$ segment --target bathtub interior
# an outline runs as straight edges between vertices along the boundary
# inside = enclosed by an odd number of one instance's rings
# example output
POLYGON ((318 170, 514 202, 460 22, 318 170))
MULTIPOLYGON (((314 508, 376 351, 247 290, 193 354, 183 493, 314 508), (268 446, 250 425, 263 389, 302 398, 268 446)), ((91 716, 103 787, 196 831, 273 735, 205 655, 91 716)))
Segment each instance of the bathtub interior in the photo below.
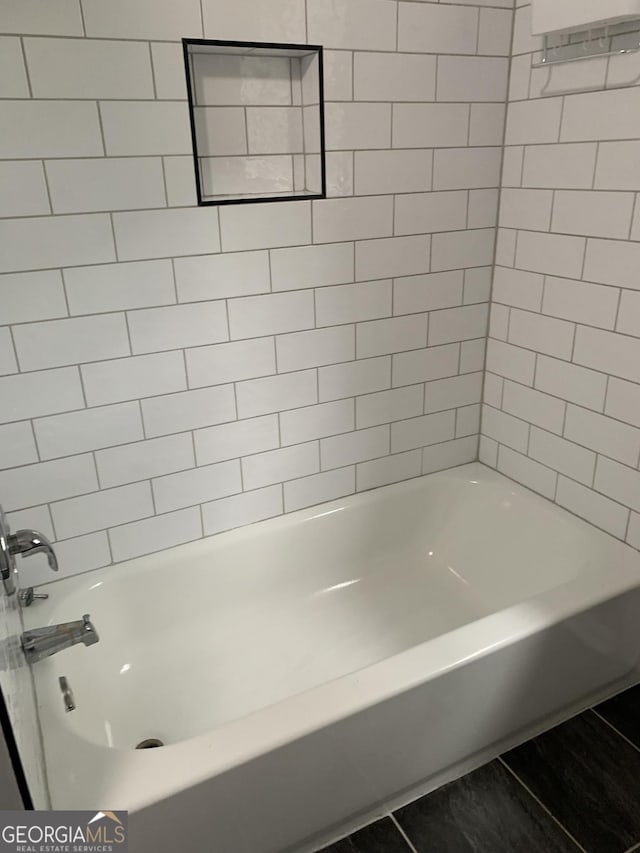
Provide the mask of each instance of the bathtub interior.
POLYGON ((44 615, 50 624, 90 612, 102 641, 88 650, 80 646, 37 664, 36 683, 44 718, 53 713, 79 737, 96 745, 127 750, 149 736, 171 744, 203 733, 306 690, 357 671, 438 636, 566 584, 582 574, 601 570, 614 540, 477 463, 243 529, 109 569, 65 580, 47 588, 52 598, 27 614, 36 624, 44 615), (77 707, 73 714, 63 715, 57 677, 65 676, 73 689, 77 707))

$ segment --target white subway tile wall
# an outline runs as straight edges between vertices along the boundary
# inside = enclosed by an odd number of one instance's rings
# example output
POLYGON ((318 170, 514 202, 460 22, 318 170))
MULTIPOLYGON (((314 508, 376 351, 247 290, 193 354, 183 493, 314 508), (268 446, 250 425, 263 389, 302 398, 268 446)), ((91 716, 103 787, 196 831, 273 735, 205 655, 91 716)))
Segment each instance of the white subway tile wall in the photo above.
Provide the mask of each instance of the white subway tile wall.
MULTIPOLYGON (((0 197, 0 390, 6 403, 0 416, 0 498, 8 511, 45 516, 62 558, 62 575, 80 572, 289 511, 475 458, 498 198, 512 17, 512 0, 418 3, 401 0, 229 0, 57 0, 44 10, 33 0, 7 0, 0 11, 0 197), (325 45, 328 198, 324 201, 196 208, 181 37, 306 42, 325 45)), ((624 193, 626 208, 616 207, 616 150, 609 151, 598 172, 616 215, 567 195, 559 220, 577 206, 595 238, 624 238, 634 193, 624 193)), ((616 327, 604 248, 593 247, 592 266, 601 272, 583 316, 608 318, 608 333, 628 335, 639 310, 630 301, 623 327, 616 327)), ((544 295, 557 325, 548 358, 566 359, 576 320, 566 314, 572 293, 561 283, 544 295)), ((579 277, 585 239, 564 237, 573 285, 579 277)), ((519 283, 501 285, 523 312, 541 309, 526 296, 525 272, 519 283)), ((549 225, 552 190, 544 190, 527 226, 549 225)), ((586 407, 599 389, 584 378, 573 402, 586 407)), ((634 404, 622 385, 611 399, 611 411, 625 412, 634 404)), ((23 568, 23 582, 50 580, 36 560, 23 568)), ((517 352, 532 338, 525 325, 505 346, 517 352)), ((577 114, 566 131, 582 141, 584 120, 577 114)), ((527 212, 518 181, 513 186, 513 208, 527 212)), ((539 120, 525 117, 510 132, 521 135, 539 120)), ((586 348, 579 370, 591 376, 586 348)), ((567 269, 556 263, 549 272, 562 277, 567 269)), ((553 390, 540 386, 538 396, 552 399, 553 390)), ((532 278, 540 251, 532 247, 532 278)), ((624 356, 608 345, 611 362, 624 356)), ((531 160, 528 170, 550 169, 531 160)))
POLYGON ((528 4, 519 4, 516 15, 501 198, 499 239, 492 295, 492 323, 489 334, 480 459, 638 549, 638 523, 632 511, 640 506, 640 317, 638 303, 640 255, 636 190, 640 189, 639 81, 619 76, 615 62, 599 58, 541 70, 533 66, 540 60, 540 40, 530 35, 528 4))

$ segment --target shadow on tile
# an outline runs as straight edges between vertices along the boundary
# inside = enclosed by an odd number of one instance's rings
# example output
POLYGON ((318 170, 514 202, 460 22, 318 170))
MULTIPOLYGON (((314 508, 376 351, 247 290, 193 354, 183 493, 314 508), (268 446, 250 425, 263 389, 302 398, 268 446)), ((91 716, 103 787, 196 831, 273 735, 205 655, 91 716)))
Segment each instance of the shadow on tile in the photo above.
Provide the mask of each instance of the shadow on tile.
POLYGON ((324 849, 319 853, 410 853, 410 848, 393 822, 390 818, 385 818, 372 824, 344 839, 324 849))
POLYGON ((640 749, 640 684, 599 705, 594 709, 622 734, 640 749))

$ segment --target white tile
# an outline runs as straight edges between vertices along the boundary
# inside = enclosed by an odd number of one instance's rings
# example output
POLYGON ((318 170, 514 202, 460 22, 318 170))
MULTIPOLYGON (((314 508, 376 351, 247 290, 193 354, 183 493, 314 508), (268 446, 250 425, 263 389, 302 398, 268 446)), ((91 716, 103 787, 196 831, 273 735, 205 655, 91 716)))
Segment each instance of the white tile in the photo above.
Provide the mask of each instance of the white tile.
POLYGON ((576 363, 635 382, 640 382, 640 340, 614 333, 583 326, 577 326, 576 339, 573 359, 576 363))
POLYGON ((171 154, 189 154, 191 150, 191 141, 187 105, 182 102, 158 102, 149 101, 142 103, 126 101, 101 101, 100 106, 106 149, 106 153, 111 156, 125 156, 171 154))
POLYGON ((560 124, 563 98, 545 98, 543 99, 513 102, 508 105, 505 144, 510 145, 524 144, 529 145, 544 143, 554 143, 559 140, 560 124))
POLYGON ((554 498, 558 473, 529 458, 505 447, 500 447, 498 455, 498 469, 501 473, 550 499, 554 498))
POLYGON ((308 6, 308 37, 310 42, 334 48, 345 48, 353 50, 396 50, 396 3, 385 0, 351 0, 347 3, 337 6, 334 0, 316 0, 308 6))
POLYGON ((509 10, 491 9, 480 9, 480 16, 478 46, 478 52, 484 54, 509 56, 511 51, 513 12, 509 10))
POLYGON ((424 391, 422 385, 416 385, 388 390, 362 396, 356 399, 356 427, 360 429, 407 418, 412 418, 422 414, 423 408, 424 391))
POLYGON ((478 453, 478 460, 484 464, 493 468, 497 468, 497 459, 499 446, 498 443, 480 434, 478 453))
POLYGON ((229 304, 229 318, 231 338, 246 338, 284 333, 285 332, 310 329, 314 326, 313 292, 309 290, 298 292, 291 292, 241 298, 232 300, 229 304))
POLYGON ((622 423, 607 416, 595 413, 589 410, 570 405, 567 410, 567 415, 564 433, 566 438, 633 467, 637 467, 640 455, 640 429, 622 423))
POLYGON ((353 281, 354 269, 354 247, 352 243, 335 243, 325 246, 304 246, 271 250, 271 277, 274 290, 289 290, 347 283, 353 281))
POLYGON ((597 463, 596 474, 594 486, 596 490, 603 493, 618 502, 637 511, 640 511, 640 473, 605 457, 600 456, 597 463))
POLYGON ((28 422, 11 423, 0 428, 0 469, 30 464, 39 460, 31 426, 28 422))
MULTIPOLYGON (((112 561, 106 532, 99 532, 56 542, 55 548, 60 566, 60 572, 61 578, 84 573, 88 571, 110 565, 112 561)), ((35 562, 29 562, 22 565, 20 569, 21 581, 23 585, 37 585, 54 582, 57 578, 52 576, 46 562, 42 559, 39 564, 35 562)))
POLYGON ((501 149, 497 146, 487 148, 453 148, 436 150, 434 160, 433 189, 466 189, 492 187, 499 187, 501 163, 501 149))
POLYGON ((509 228, 549 231, 554 192, 547 190, 538 190, 514 188, 504 188, 501 194, 500 225, 509 228))
POLYGON ((193 38, 202 37, 202 28, 199 3, 195 0, 184 0, 177 6, 170 3, 160 4, 154 0, 111 0, 107 7, 99 0, 82 0, 82 5, 85 27, 87 36, 135 39, 173 40, 177 41, 183 37, 193 38))
POLYGON ((475 435, 424 448, 422 452, 422 473, 426 474, 452 467, 462 465, 477 460, 478 456, 478 439, 475 435))
POLYGON ((356 326, 356 350, 358 358, 363 358, 421 348, 426 345, 427 325, 427 314, 417 314, 361 323, 356 326))
POLYGON ((3 321, 7 324, 58 318, 67 314, 64 290, 60 273, 57 269, 43 271, 0 276, 0 301, 3 321))
POLYGON ((428 190, 431 185, 431 152, 427 150, 389 150, 387 151, 356 151, 355 156, 355 192, 360 195, 374 195, 382 193, 402 193, 420 190, 428 190))
POLYGON ((359 52, 354 54, 354 99, 362 101, 434 101, 435 96, 436 57, 417 54, 383 53, 373 53, 359 52))
POLYGON ((129 347, 124 314, 112 314, 92 317, 87 317, 20 325, 14 328, 14 338, 18 355, 22 370, 36 370, 42 368, 75 364, 100 359, 106 359, 129 354, 129 347))
POLYGON ((491 373, 487 373, 484 381, 482 401, 493 408, 501 408, 502 402, 502 394, 505 380, 491 373))
POLYGON ((409 352, 394 354, 393 359, 393 387, 428 381, 451 376, 457 374, 460 355, 460 348, 458 344, 450 344, 436 347, 432 346, 425 349, 416 350, 409 352))
POLYGON ((489 328, 488 333, 490 338, 506 341, 508 334, 509 321, 510 313, 509 309, 504 306, 497 304, 491 304, 489 314, 489 328))
POLYGON ((93 406, 128 400, 133 400, 143 397, 169 393, 186 389, 186 380, 183 356, 181 352, 168 352, 154 355, 125 358, 82 366, 82 374, 88 405, 93 406))
POLYGON ((266 251, 236 252, 228 254, 195 256, 175 259, 174 264, 179 302, 202 301, 267 292, 270 288, 269 271, 269 257, 266 251))
POLYGON ((83 156, 100 156, 104 154, 96 103, 89 101, 62 101, 6 100, 0 103, 0 125, 4 128, 0 140, 0 158, 66 157, 83 156))
MULTIPOLYGON (((640 427, 640 388, 638 384, 624 381, 610 377, 608 385, 605 410, 606 414, 630 424, 640 427)), ((605 377, 600 374, 596 374, 604 383, 605 377)))
POLYGON ((610 192, 563 191, 555 193, 554 209, 551 229, 558 232, 600 237, 625 238, 629 235, 635 196, 631 193, 610 192))
POLYGON ((543 40, 541 36, 534 36, 532 33, 531 10, 530 4, 517 9, 515 13, 514 20, 513 46, 512 53, 516 55, 541 50, 543 46, 543 40))
POLYGON ((488 265, 493 264, 495 241, 495 229, 475 229, 477 230, 458 231, 432 235, 431 270, 436 271, 488 265))
POLYGON ((163 163, 168 207, 193 206, 197 205, 197 199, 193 158, 189 156, 164 156, 163 163))
POLYGON ((391 425, 391 447, 392 453, 414 449, 447 441, 454 438, 455 422, 455 412, 442 412, 435 414, 431 414, 400 421, 391 425))
POLYGON ((199 509, 194 507, 113 528, 109 532, 114 562, 132 559, 192 541, 201 537, 201 523, 199 509))
POLYGON ((164 396, 149 398, 142 401, 142 408, 145 432, 148 437, 160 436, 235 420, 235 404, 233 386, 226 385, 195 390, 164 396))
POLYGON ((533 384, 536 358, 533 352, 492 339, 489 339, 487 349, 487 361, 486 370, 528 384, 533 384))
POLYGON ((495 227, 497 224, 498 216, 499 192, 498 188, 492 188, 488 189, 478 189, 469 191, 469 198, 468 219, 467 226, 470 228, 495 227))
POLYGON ((61 160, 50 160, 46 162, 47 176, 54 213, 75 213, 158 207, 166 206, 161 162, 159 158, 136 158, 61 160))
POLYGON ((614 327, 618 308, 618 289, 592 284, 586 282, 546 276, 543 304, 542 309, 544 313, 582 323, 611 329, 614 327))
POLYGON ((503 228, 498 228, 497 233, 496 248, 495 263, 502 266, 511 267, 515 266, 516 239, 518 232, 514 230, 503 228))
POLYGON ((391 384, 391 358, 380 357, 351 362, 328 367, 320 368, 318 372, 319 390, 319 398, 321 402, 349 397, 359 394, 363 394, 389 388, 391 384))
POLYGON ((215 343, 228 340, 227 317, 224 301, 190 304, 131 311, 127 316, 133 354, 139 354, 215 343))
POLYGON ((381 280, 372 282, 333 287, 324 287, 316 292, 316 326, 328 326, 389 317, 392 312, 392 284, 390 280, 381 280))
POLYGON ((464 304, 470 304, 489 301, 491 291, 493 271, 493 266, 473 269, 468 269, 464 271, 464 304))
POLYGON ((430 316, 429 331, 429 346, 482 337, 486 336, 488 311, 486 305, 481 304, 448 309, 436 312, 430 316))
POLYGON ((305 0, 270 0, 268 5, 257 5, 251 0, 235 0, 230 4, 224 0, 203 0, 202 6, 205 38, 257 41, 305 43, 305 0))
MULTIPOLYGON (((640 550, 640 515, 631 512, 629 523, 627 537, 626 539, 627 543, 638 550, 640 550)), ((620 538, 624 537, 624 533, 621 533, 620 538)))
POLYGON ((530 187, 577 189, 591 189, 596 159, 597 147, 595 143, 577 143, 579 144, 545 145, 528 146, 525 150, 523 174, 523 186, 530 187))
POLYGON ((258 339, 235 342, 208 347, 200 347, 186 351, 186 363, 190 387, 206 386, 265 376, 276 372, 275 352, 273 339, 269 338, 258 339))
POLYGON ((523 385, 505 381, 502 399, 502 410, 521 419, 558 434, 562 434, 566 404, 563 401, 523 385))
POLYGON ((203 465, 228 460, 273 449, 279 446, 278 418, 275 414, 252 419, 238 421, 195 431, 194 437, 197 465, 203 465))
POLYGON ((231 106, 221 107, 195 107, 194 112, 195 128, 198 151, 201 156, 217 156, 247 154, 247 130, 245 109, 241 107, 231 106))
POLYGON ((640 190, 640 141, 630 141, 601 143, 599 147, 594 185, 596 189, 615 190, 640 190))
POLYGON ((170 260, 124 263, 72 268, 65 270, 64 275, 70 314, 91 314, 157 305, 167 305, 175 302, 175 294, 170 260))
POLYGON ((483 377, 482 372, 477 372, 454 377, 428 382, 425 389, 425 414, 466 406, 480 402, 482 393, 483 377))
POLYGON ((426 236, 396 237, 383 239, 362 241, 356 243, 356 277, 359 281, 426 273, 429 267, 430 237, 426 236))
POLYGON ((558 481, 558 486, 555 499, 557 503, 593 524, 619 538, 623 538, 625 534, 629 512, 627 509, 595 492, 590 488, 585 488, 572 480, 561 476, 558 481))
POLYGON ((98 451, 95 455, 101 488, 105 489, 195 467, 192 437, 187 433, 175 435, 133 443, 98 451))
POLYGON ((502 103, 472 103, 471 110, 469 144, 476 146, 502 146, 506 116, 506 106, 502 103))
POLYGON ((438 104, 409 104, 395 103, 393 107, 393 148, 466 146, 468 141, 469 117, 469 107, 465 104, 442 103, 438 104))
POLYGON ((607 377, 603 374, 559 360, 540 355, 537 360, 535 383, 536 388, 560 398, 593 409, 602 410, 604 403, 607 377))
POLYGON ((523 165, 525 148, 522 146, 506 146, 504 149, 503 160, 502 183, 503 187, 513 186, 517 187, 521 185, 521 180, 523 165))
POLYGON ((278 336, 276 340, 277 363, 279 372, 286 372, 351 360, 355 358, 355 335, 353 326, 340 326, 319 330, 313 330, 278 336))
POLYGON ((355 493, 355 468, 348 467, 325 472, 284 483, 285 512, 290 512, 343 497, 355 493))
MULTIPOLYGON (((98 485, 92 456, 88 454, 79 456, 0 471, 0 491, 3 496, 3 503, 7 511, 28 507, 94 491, 98 485)), ((62 538, 58 530, 58 538, 62 538)))
POLYGON ((328 151, 335 150, 389 148, 391 143, 391 104, 365 103, 325 103, 325 119, 326 147, 328 151))
POLYGON ((390 441, 389 425, 360 430, 332 437, 321 439, 320 443, 321 451, 321 464, 322 470, 342 467, 359 462, 384 456, 389 452, 390 441))
POLYGON ((157 513, 162 513, 202 503, 229 495, 239 493, 241 489, 240 464, 238 460, 233 460, 160 477, 152 481, 154 499, 157 513))
POLYGON ((393 199, 387 195, 374 198, 345 198, 313 202, 313 227, 314 241, 318 243, 334 243, 344 240, 375 238, 391 236, 393 227, 393 199))
POLYGON ((4 0, 0 9, 0 31, 28 34, 83 36, 83 27, 79 0, 59 0, 54 4, 42 4, 41 0, 4 0))
POLYGON ((94 99, 103 98, 152 99, 154 95, 149 49, 145 43, 130 41, 117 41, 26 38, 24 44, 32 90, 35 98, 65 98, 94 99))
POLYGON ((638 264, 640 264, 640 245, 632 242, 589 239, 587 245, 584 274, 586 280, 625 287, 633 289, 640 289, 640 280, 637 274, 638 264))
POLYGON ((606 56, 589 56, 581 61, 578 53, 574 53, 576 61, 551 65, 546 68, 534 67, 531 72, 530 93, 530 98, 538 98, 578 91, 585 91, 604 88, 607 72, 608 62, 606 56))
POLYGON ((512 308, 509 331, 509 343, 560 358, 571 359, 574 336, 574 325, 568 322, 512 308))
POLYGON ((238 417, 245 418, 315 404, 317 400, 317 382, 315 369, 242 382, 236 386, 238 417))
MULTIPOLYGON (((279 56, 265 57, 261 56, 199 53, 193 57, 194 75, 194 101, 201 106, 230 106, 236 108, 230 113, 212 113, 220 121, 224 116, 235 124, 238 106, 255 105, 265 106, 290 105, 292 101, 292 84, 291 65, 288 58, 279 56)), ((210 123, 211 130, 215 130, 215 123, 210 123)), ((221 130, 223 135, 227 135, 228 130, 221 130)))
MULTIPOLYGON (((0 162, 0 217, 25 216, 44 214, 48 214, 50 210, 44 173, 41 161, 24 161, 22 162, 0 162)), ((0 49, 2 44, 0 39, 0 49)))
POLYGON ((185 70, 182 46, 177 44, 158 42, 151 44, 151 49, 154 77, 157 95, 158 99, 174 99, 181 100, 187 97, 185 77, 185 70))
POLYGON ((34 429, 41 457, 43 460, 70 455, 142 439, 142 423, 138 402, 132 402, 107 407, 88 409, 67 414, 51 416, 34 421, 34 429))
POLYGON ((541 310, 543 286, 543 276, 539 274, 496 266, 494 274, 492 300, 499 303, 538 312, 541 310))
POLYGON ((319 438, 338 434, 353 430, 355 426, 354 415, 354 406, 352 400, 340 400, 336 401, 280 413, 280 428, 283 445, 295 444, 319 438))
POLYGON ((262 453, 254 456, 246 457, 242 460, 243 483, 245 488, 250 490, 319 472, 320 468, 318 443, 316 441, 262 453))
POLYGON ((428 311, 460 305, 462 301, 463 283, 464 273, 461 271, 445 272, 396 279, 394 283, 394 314, 408 314, 428 311))
POLYGON ((323 54, 324 76, 324 93, 326 101, 352 100, 353 92, 353 60, 351 51, 337 51, 324 49, 323 54))
POLYGON ((561 136, 561 141, 591 141, 637 139, 640 135, 640 115, 638 108, 640 97, 640 90, 633 88, 594 93, 578 94, 567 97, 563 114, 561 136), (601 115, 607 115, 608 121, 602 122, 601 115))
MULTIPOLYGON (((617 331, 640 338, 640 293, 636 291, 623 291, 620 304, 618 321, 616 325, 617 331)), ((604 326, 605 322, 601 322, 597 325, 604 326)))
POLYGON ((114 213, 113 220, 119 260, 131 260, 215 252, 220 250, 217 222, 217 211, 211 208, 177 209, 114 213))
POLYGON ((3 247, 0 269, 7 272, 57 267, 65 265, 93 264, 116 260, 109 218, 106 214, 91 214, 93 215, 54 217, 39 217, 0 221, 0 243, 3 247))
POLYGON ((528 452, 530 456, 555 471, 565 474, 573 479, 591 486, 595 470, 596 454, 578 445, 543 430, 532 427, 528 452))
POLYGON ((276 485, 222 499, 202 505, 202 511, 205 535, 210 535, 247 524, 253 523, 282 514, 282 486, 276 485))
POLYGON ((325 152, 325 162, 327 189, 327 197, 336 197, 349 196, 353 194, 353 153, 349 151, 344 151, 340 152, 325 152))
POLYGON ((15 354, 10 331, 8 327, 2 327, 0 330, 0 375, 15 373, 18 371, 18 367, 15 354))
MULTIPOLYGON (((410 193, 398 196, 395 205, 395 234, 402 235, 429 233, 464 229, 466 225, 468 195, 466 191, 454 191, 450 192, 438 192, 410 193)), ((393 152, 401 155, 406 152, 393 152)))
POLYGON ((437 96, 439 101, 468 102, 480 101, 489 102, 504 102, 507 93, 508 73, 508 60, 500 58, 468 56, 461 57, 442 56, 438 57, 438 73, 437 96))
POLYGON ((248 150, 250 154, 269 154, 300 153, 304 150, 303 139, 302 114, 298 107, 246 107, 248 150))
POLYGON ((456 437, 476 436, 480 432, 481 416, 481 404, 474 404, 472 405, 463 407, 458 409, 456 415, 456 437))
POLYGON ((519 232, 516 257, 516 266, 530 271, 575 278, 580 278, 581 274, 585 243, 584 238, 538 232, 524 231, 519 232))
POLYGON ((234 251, 287 246, 305 244, 311 242, 311 219, 309 202, 292 202, 285 204, 233 205, 223 207, 220 211, 220 221, 222 236, 222 244, 224 251, 234 251))
POLYGON ((64 368, 0 378, 0 394, 5 402, 0 413, 0 422, 5 423, 84 407, 84 402, 79 374, 77 368, 64 368))
POLYGON ((638 61, 638 57, 632 49, 638 45, 633 43, 633 35, 626 34, 614 39, 612 43, 616 48, 620 47, 624 49, 628 46, 632 48, 630 52, 626 53, 619 53, 612 57, 607 64, 606 83, 606 88, 616 88, 624 86, 631 86, 636 85, 639 71, 638 61))
POLYGON ((101 491, 93 494, 56 503, 52 507, 52 515, 58 538, 66 538, 104 529, 108 527, 143 518, 153 515, 153 505, 149 483, 138 483, 114 489, 101 491))
POLYGON ((418 450, 396 454, 369 462, 362 463, 357 466, 357 490, 362 491, 420 476, 422 472, 422 453, 418 450))
MULTIPOLYGON (((7 520, 12 531, 15 531, 22 528, 34 529, 40 531, 51 540, 55 540, 55 536, 48 506, 45 505, 41 506, 32 506, 24 510, 19 510, 15 512, 7 513, 7 520)), ((20 568, 21 577, 27 563, 23 561, 20 568)), ((47 571, 49 571, 47 564, 47 571)))
POLYGON ((490 406, 484 405, 482 417, 482 431, 484 435, 525 454, 528 445, 529 425, 523 421, 490 406))
POLYGON ((460 53, 474 54, 476 50, 478 27, 478 9, 427 3, 411 3, 405 2, 399 4, 398 39, 398 49, 402 51, 413 51, 427 53, 460 53))

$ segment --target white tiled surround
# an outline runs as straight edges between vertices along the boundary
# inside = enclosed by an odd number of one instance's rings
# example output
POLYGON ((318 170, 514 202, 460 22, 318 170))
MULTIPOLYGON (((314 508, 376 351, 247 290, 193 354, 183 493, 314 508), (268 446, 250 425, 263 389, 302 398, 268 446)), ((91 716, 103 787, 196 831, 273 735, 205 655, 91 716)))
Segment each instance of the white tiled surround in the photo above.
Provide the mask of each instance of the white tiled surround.
MULTIPOLYGON (((50 0, 45 11, 36 0, 7 0, 0 10, 0 198, 0 392, 5 403, 0 418, 0 500, 25 523, 31 518, 56 539, 63 575, 88 570, 312 504, 475 459, 499 179, 512 14, 509 0, 443 3, 378 0, 153 0, 50 0), (328 200, 198 209, 195 202, 181 37, 304 42, 325 46, 328 200)), ((262 130, 271 122, 285 129, 292 92, 278 90, 282 79, 266 80, 261 94, 246 89, 247 80, 229 77, 226 103, 211 108, 222 158, 248 142, 247 151, 261 158, 262 130), (257 93, 271 105, 252 112, 257 93)), ((47 568, 36 560, 23 566, 24 582, 50 581, 47 568)), ((559 288, 552 299, 563 305, 570 296, 559 288)), ((621 239, 620 222, 605 216, 621 239)), ((603 162, 602 181, 613 168, 603 162)))
POLYGON ((540 40, 529 35, 529 5, 517 6, 501 200, 499 247, 494 277, 480 459, 637 548, 640 543, 635 519, 640 499, 640 319, 638 307, 640 253, 636 191, 640 188, 638 107, 640 96, 637 80, 618 77, 616 60, 596 59, 545 69, 531 68, 539 56, 540 40))

